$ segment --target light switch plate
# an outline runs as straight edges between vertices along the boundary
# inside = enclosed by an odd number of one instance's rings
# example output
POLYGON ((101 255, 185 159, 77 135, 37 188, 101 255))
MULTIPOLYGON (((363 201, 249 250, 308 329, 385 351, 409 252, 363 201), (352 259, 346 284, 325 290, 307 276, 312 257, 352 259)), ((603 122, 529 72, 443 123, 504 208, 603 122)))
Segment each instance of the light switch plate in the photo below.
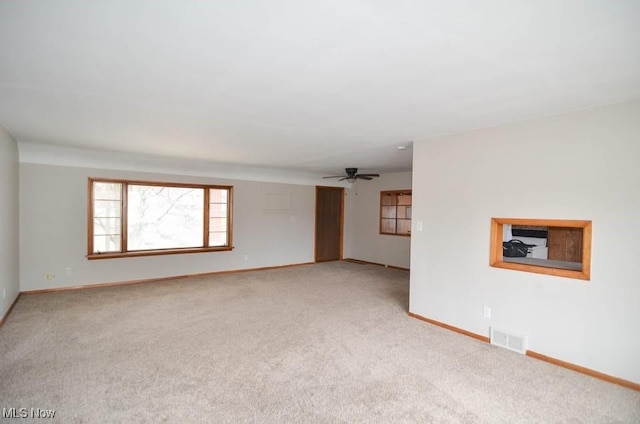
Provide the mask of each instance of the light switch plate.
POLYGON ((491 308, 487 306, 484 306, 484 308, 483 312, 484 318, 491 318, 491 308))

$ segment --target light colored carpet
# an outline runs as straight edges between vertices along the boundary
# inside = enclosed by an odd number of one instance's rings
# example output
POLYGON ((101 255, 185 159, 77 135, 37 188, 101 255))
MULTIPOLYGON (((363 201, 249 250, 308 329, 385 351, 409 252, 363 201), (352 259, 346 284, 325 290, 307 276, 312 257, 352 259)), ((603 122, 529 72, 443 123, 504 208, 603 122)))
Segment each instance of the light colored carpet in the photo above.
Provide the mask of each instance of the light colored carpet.
POLYGON ((0 407, 55 409, 60 422, 416 422, 489 423, 539 422, 640 423, 640 393, 498 348, 408 317, 408 272, 375 266, 335 262, 273 270, 127 286, 23 296, 0 331, 0 407))

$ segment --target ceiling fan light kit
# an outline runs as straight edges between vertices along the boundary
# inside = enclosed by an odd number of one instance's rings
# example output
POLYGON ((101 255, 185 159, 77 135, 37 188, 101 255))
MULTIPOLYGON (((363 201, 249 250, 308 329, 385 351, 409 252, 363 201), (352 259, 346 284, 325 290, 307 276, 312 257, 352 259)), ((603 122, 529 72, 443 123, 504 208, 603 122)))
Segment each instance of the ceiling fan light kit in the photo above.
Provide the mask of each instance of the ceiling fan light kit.
POLYGON ((327 176, 323 177, 324 179, 331 178, 339 178, 338 182, 339 181, 347 180, 348 181, 353 181, 357 179, 371 180, 375 177, 379 177, 379 174, 357 174, 358 168, 345 168, 346 175, 331 176, 327 176))

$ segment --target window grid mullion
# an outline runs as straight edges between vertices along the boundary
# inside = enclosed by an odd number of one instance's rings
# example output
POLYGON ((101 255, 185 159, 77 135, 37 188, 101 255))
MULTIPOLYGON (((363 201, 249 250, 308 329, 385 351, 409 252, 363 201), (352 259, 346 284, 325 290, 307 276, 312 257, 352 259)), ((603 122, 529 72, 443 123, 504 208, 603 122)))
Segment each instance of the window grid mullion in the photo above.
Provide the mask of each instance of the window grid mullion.
POLYGON ((128 234, 127 227, 128 229, 128 208, 127 210, 128 202, 128 197, 127 199, 128 191, 128 183, 122 181, 121 194, 121 252, 125 254, 128 250, 127 240, 128 240, 127 234, 128 234))
POLYGON ((210 193, 211 189, 207 188, 208 189, 204 189, 204 210, 203 212, 204 218, 203 243, 203 247, 208 247, 209 245, 210 212, 210 193))
POLYGON ((88 244, 88 254, 90 255, 94 253, 95 221, 94 215, 95 213, 95 207, 94 182, 92 179, 88 179, 88 184, 89 196, 88 194, 89 202, 89 214, 87 218, 88 244))

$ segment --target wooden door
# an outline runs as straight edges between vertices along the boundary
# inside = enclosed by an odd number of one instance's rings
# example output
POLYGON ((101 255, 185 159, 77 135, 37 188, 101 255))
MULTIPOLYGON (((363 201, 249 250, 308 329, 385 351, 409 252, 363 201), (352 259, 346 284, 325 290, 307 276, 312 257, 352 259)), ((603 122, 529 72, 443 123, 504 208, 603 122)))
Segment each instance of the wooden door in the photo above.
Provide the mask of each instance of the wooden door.
POLYGON ((343 210, 344 188, 328 187, 316 186, 316 214, 315 237, 315 258, 316 262, 338 260, 342 259, 343 219, 343 210))

